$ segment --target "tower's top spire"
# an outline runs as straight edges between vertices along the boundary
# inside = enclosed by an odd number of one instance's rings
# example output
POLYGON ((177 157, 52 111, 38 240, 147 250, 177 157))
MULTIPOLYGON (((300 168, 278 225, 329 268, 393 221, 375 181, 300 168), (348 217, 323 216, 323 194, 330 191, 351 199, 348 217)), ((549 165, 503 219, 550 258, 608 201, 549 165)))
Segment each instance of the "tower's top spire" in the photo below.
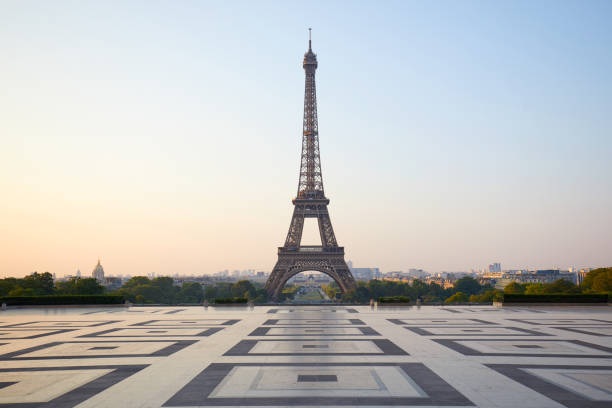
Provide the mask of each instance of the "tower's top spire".
POLYGON ((308 31, 309 29, 309 51, 311 51, 311 30, 313 29, 309 28, 308 31))
POLYGON ((309 28, 309 44, 307 53, 305 53, 303 63, 303 68, 307 71, 309 67, 310 69, 311 67, 313 74, 316 69, 318 65, 316 55, 312 50, 311 43, 311 28, 309 28))

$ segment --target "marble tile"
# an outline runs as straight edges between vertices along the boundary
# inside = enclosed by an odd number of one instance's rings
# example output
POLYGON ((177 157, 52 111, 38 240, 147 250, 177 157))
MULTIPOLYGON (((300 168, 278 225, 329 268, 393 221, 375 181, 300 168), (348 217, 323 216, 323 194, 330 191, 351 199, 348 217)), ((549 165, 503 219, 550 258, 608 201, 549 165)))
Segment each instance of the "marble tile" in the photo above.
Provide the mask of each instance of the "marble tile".
POLYGON ((0 407, 146 408, 204 406, 271 406, 278 407, 363 406, 374 407, 397 406, 474 406, 488 408, 612 407, 610 396, 612 344, 609 307, 542 307, 500 308, 467 306, 435 307, 301 306, 261 307, 156 307, 8 309, 0 312, 0 394, 0 407))

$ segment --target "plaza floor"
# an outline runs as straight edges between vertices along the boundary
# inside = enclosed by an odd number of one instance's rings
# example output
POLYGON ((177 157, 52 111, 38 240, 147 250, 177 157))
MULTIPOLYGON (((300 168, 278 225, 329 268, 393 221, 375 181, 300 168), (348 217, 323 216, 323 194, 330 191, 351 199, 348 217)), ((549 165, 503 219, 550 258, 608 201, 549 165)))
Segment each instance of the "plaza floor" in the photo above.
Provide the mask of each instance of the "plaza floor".
POLYGON ((612 315, 610 307, 422 307, 373 309, 363 306, 285 306, 245 308, 239 307, 163 307, 11 309, 0 312, 0 407, 114 407, 285 406, 289 407, 338 406, 386 406, 526 408, 535 407, 612 407, 612 315))

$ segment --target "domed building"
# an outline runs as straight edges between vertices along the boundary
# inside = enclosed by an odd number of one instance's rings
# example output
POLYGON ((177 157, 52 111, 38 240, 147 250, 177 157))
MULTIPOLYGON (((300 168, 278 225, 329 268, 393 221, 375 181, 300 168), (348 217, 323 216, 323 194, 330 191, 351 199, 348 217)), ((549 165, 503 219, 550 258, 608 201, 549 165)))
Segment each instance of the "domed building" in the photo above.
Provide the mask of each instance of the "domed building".
POLYGON ((101 264, 99 258, 96 266, 92 272, 92 277, 102 284, 105 282, 104 274, 104 270, 101 264))

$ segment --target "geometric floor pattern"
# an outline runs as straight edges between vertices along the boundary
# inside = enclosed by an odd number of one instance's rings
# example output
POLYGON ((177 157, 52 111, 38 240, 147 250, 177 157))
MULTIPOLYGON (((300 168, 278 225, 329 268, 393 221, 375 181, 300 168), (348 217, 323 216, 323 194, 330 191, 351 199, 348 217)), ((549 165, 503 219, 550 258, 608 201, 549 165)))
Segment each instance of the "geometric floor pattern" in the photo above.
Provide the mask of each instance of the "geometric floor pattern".
POLYGON ((0 407, 183 407, 210 406, 343 407, 356 406, 471 407, 504 408, 612 407, 612 321, 609 307, 439 307, 433 306, 373 309, 368 306, 302 306, 246 307, 169 307, 12 309, 0 312, 0 407))

